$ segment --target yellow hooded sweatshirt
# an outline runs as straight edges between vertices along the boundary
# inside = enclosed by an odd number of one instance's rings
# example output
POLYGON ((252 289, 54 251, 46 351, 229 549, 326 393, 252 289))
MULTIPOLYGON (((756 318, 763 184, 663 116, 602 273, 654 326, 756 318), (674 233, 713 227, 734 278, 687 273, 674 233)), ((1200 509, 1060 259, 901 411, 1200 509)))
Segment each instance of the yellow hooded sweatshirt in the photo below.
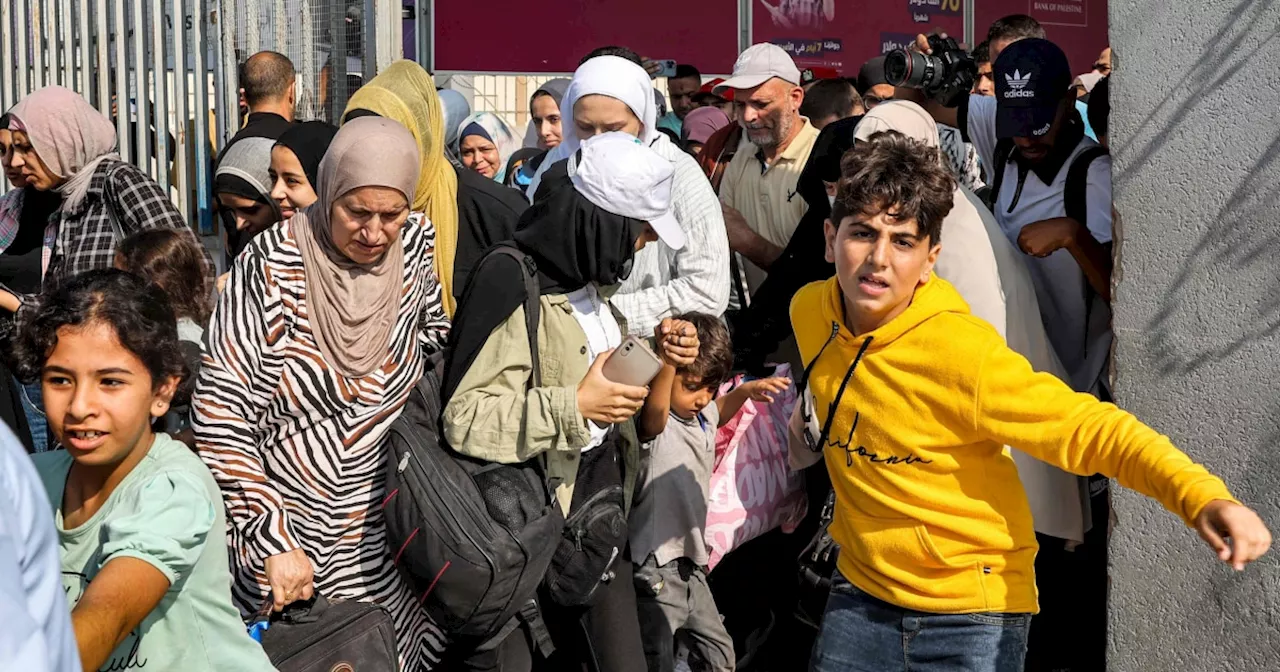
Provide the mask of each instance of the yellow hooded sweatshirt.
POLYGON ((813 362, 809 382, 819 427, 825 424, 844 380, 847 387, 835 408, 823 454, 838 501, 830 533, 841 547, 837 568, 855 587, 898 607, 932 613, 1038 612, 1034 565, 1037 546, 1030 510, 1014 462, 1001 446, 1014 445, 1037 458, 1075 474, 1102 473, 1161 502, 1190 525, 1204 506, 1214 499, 1234 500, 1222 481, 1191 460, 1164 437, 1115 406, 1073 391, 1053 375, 1035 372, 1025 359, 1008 348, 992 326, 970 315, 966 303, 949 283, 935 277, 917 289, 909 308, 885 326, 855 337, 845 326, 842 293, 836 278, 806 286, 793 299, 790 315, 803 361, 813 362))

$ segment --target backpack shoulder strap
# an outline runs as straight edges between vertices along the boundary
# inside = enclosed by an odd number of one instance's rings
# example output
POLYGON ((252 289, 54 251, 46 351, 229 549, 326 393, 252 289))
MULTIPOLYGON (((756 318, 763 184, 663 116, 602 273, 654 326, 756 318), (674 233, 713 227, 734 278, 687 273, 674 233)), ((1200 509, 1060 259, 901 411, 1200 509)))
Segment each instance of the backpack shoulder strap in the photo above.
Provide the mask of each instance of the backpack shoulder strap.
POLYGON ((998 141, 993 154, 995 164, 992 168, 992 174, 989 181, 990 187, 988 207, 994 212, 998 201, 1007 164, 1015 148, 1013 141, 1009 138, 998 141))
POLYGON ((1097 146, 1082 151, 1072 162, 1065 182, 1064 199, 1065 214, 1087 227, 1088 223, 1087 190, 1088 171, 1095 160, 1100 157, 1109 155, 1109 151, 1105 147, 1097 146))
POLYGON ((541 371, 537 337, 540 320, 540 288, 536 264, 532 258, 514 246, 508 243, 500 243, 491 250, 490 254, 502 254, 512 258, 520 265, 526 294, 524 303, 526 327, 531 350, 532 372, 530 387, 541 387, 541 371))

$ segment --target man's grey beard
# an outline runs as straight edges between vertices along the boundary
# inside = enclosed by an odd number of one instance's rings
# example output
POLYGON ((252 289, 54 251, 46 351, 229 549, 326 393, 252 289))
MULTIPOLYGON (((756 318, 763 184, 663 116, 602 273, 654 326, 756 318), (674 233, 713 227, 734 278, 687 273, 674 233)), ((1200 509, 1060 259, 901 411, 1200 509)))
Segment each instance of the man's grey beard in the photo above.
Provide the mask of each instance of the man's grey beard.
POLYGON ((759 148, 765 150, 774 150, 780 145, 782 141, 790 135, 795 121, 794 117, 788 115, 781 118, 777 127, 772 130, 767 140, 762 141, 750 140, 759 148))

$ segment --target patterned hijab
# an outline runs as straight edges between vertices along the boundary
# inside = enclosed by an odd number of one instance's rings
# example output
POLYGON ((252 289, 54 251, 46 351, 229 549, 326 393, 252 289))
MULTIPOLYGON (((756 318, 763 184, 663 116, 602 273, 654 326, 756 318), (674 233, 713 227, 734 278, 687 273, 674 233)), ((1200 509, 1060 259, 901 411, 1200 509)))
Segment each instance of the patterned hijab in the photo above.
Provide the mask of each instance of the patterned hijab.
POLYGON ((325 362, 343 375, 355 378, 367 375, 383 363, 401 303, 404 263, 403 245, 398 238, 376 263, 359 264, 346 257, 333 243, 330 217, 335 202, 350 191, 367 186, 389 187, 400 191, 411 204, 419 177, 420 161, 416 144, 405 127, 391 120, 366 116, 343 124, 320 165, 317 188, 318 200, 291 218, 289 225, 296 238, 304 264, 306 294, 313 334, 325 362))
POLYGON ((353 94, 344 113, 346 119, 354 110, 366 110, 400 123, 410 132, 416 144, 421 163, 412 205, 413 210, 425 213, 436 228, 435 250, 436 273, 441 286, 446 311, 451 317, 455 308, 452 285, 458 241, 457 175, 445 154, 445 139, 444 114, 431 75, 415 62, 405 60, 395 62, 353 94))
POLYGON ((460 123, 458 133, 458 154, 461 155, 461 142, 470 135, 478 135, 493 143, 497 149, 499 156, 497 171, 493 179, 499 182, 504 181, 507 162, 520 147, 521 141, 508 123, 499 116, 491 112, 478 112, 470 115, 460 123))

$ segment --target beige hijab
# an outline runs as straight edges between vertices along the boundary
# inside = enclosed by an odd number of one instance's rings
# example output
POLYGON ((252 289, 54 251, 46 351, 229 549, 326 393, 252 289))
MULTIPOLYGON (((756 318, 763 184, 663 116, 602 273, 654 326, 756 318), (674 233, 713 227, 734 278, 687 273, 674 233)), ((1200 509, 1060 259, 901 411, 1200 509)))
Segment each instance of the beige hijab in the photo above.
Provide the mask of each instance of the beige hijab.
POLYGON ((116 143, 116 130, 110 120, 104 116, 82 96, 67 88, 55 85, 45 87, 28 95, 10 110, 12 118, 9 128, 26 132, 36 153, 53 174, 66 180, 57 190, 63 197, 63 211, 71 213, 79 212, 97 166, 104 161, 119 158, 113 151, 116 143))
POLYGON ((342 375, 353 378, 368 375, 384 362, 401 303, 404 262, 403 246, 399 239, 373 264, 359 264, 346 257, 333 243, 330 218, 334 202, 354 189, 370 186, 388 187, 400 191, 412 204, 420 167, 417 145, 409 131, 393 120, 365 116, 342 125, 321 162, 318 173, 317 201, 289 220, 304 262, 306 294, 313 334, 324 360, 342 375))

